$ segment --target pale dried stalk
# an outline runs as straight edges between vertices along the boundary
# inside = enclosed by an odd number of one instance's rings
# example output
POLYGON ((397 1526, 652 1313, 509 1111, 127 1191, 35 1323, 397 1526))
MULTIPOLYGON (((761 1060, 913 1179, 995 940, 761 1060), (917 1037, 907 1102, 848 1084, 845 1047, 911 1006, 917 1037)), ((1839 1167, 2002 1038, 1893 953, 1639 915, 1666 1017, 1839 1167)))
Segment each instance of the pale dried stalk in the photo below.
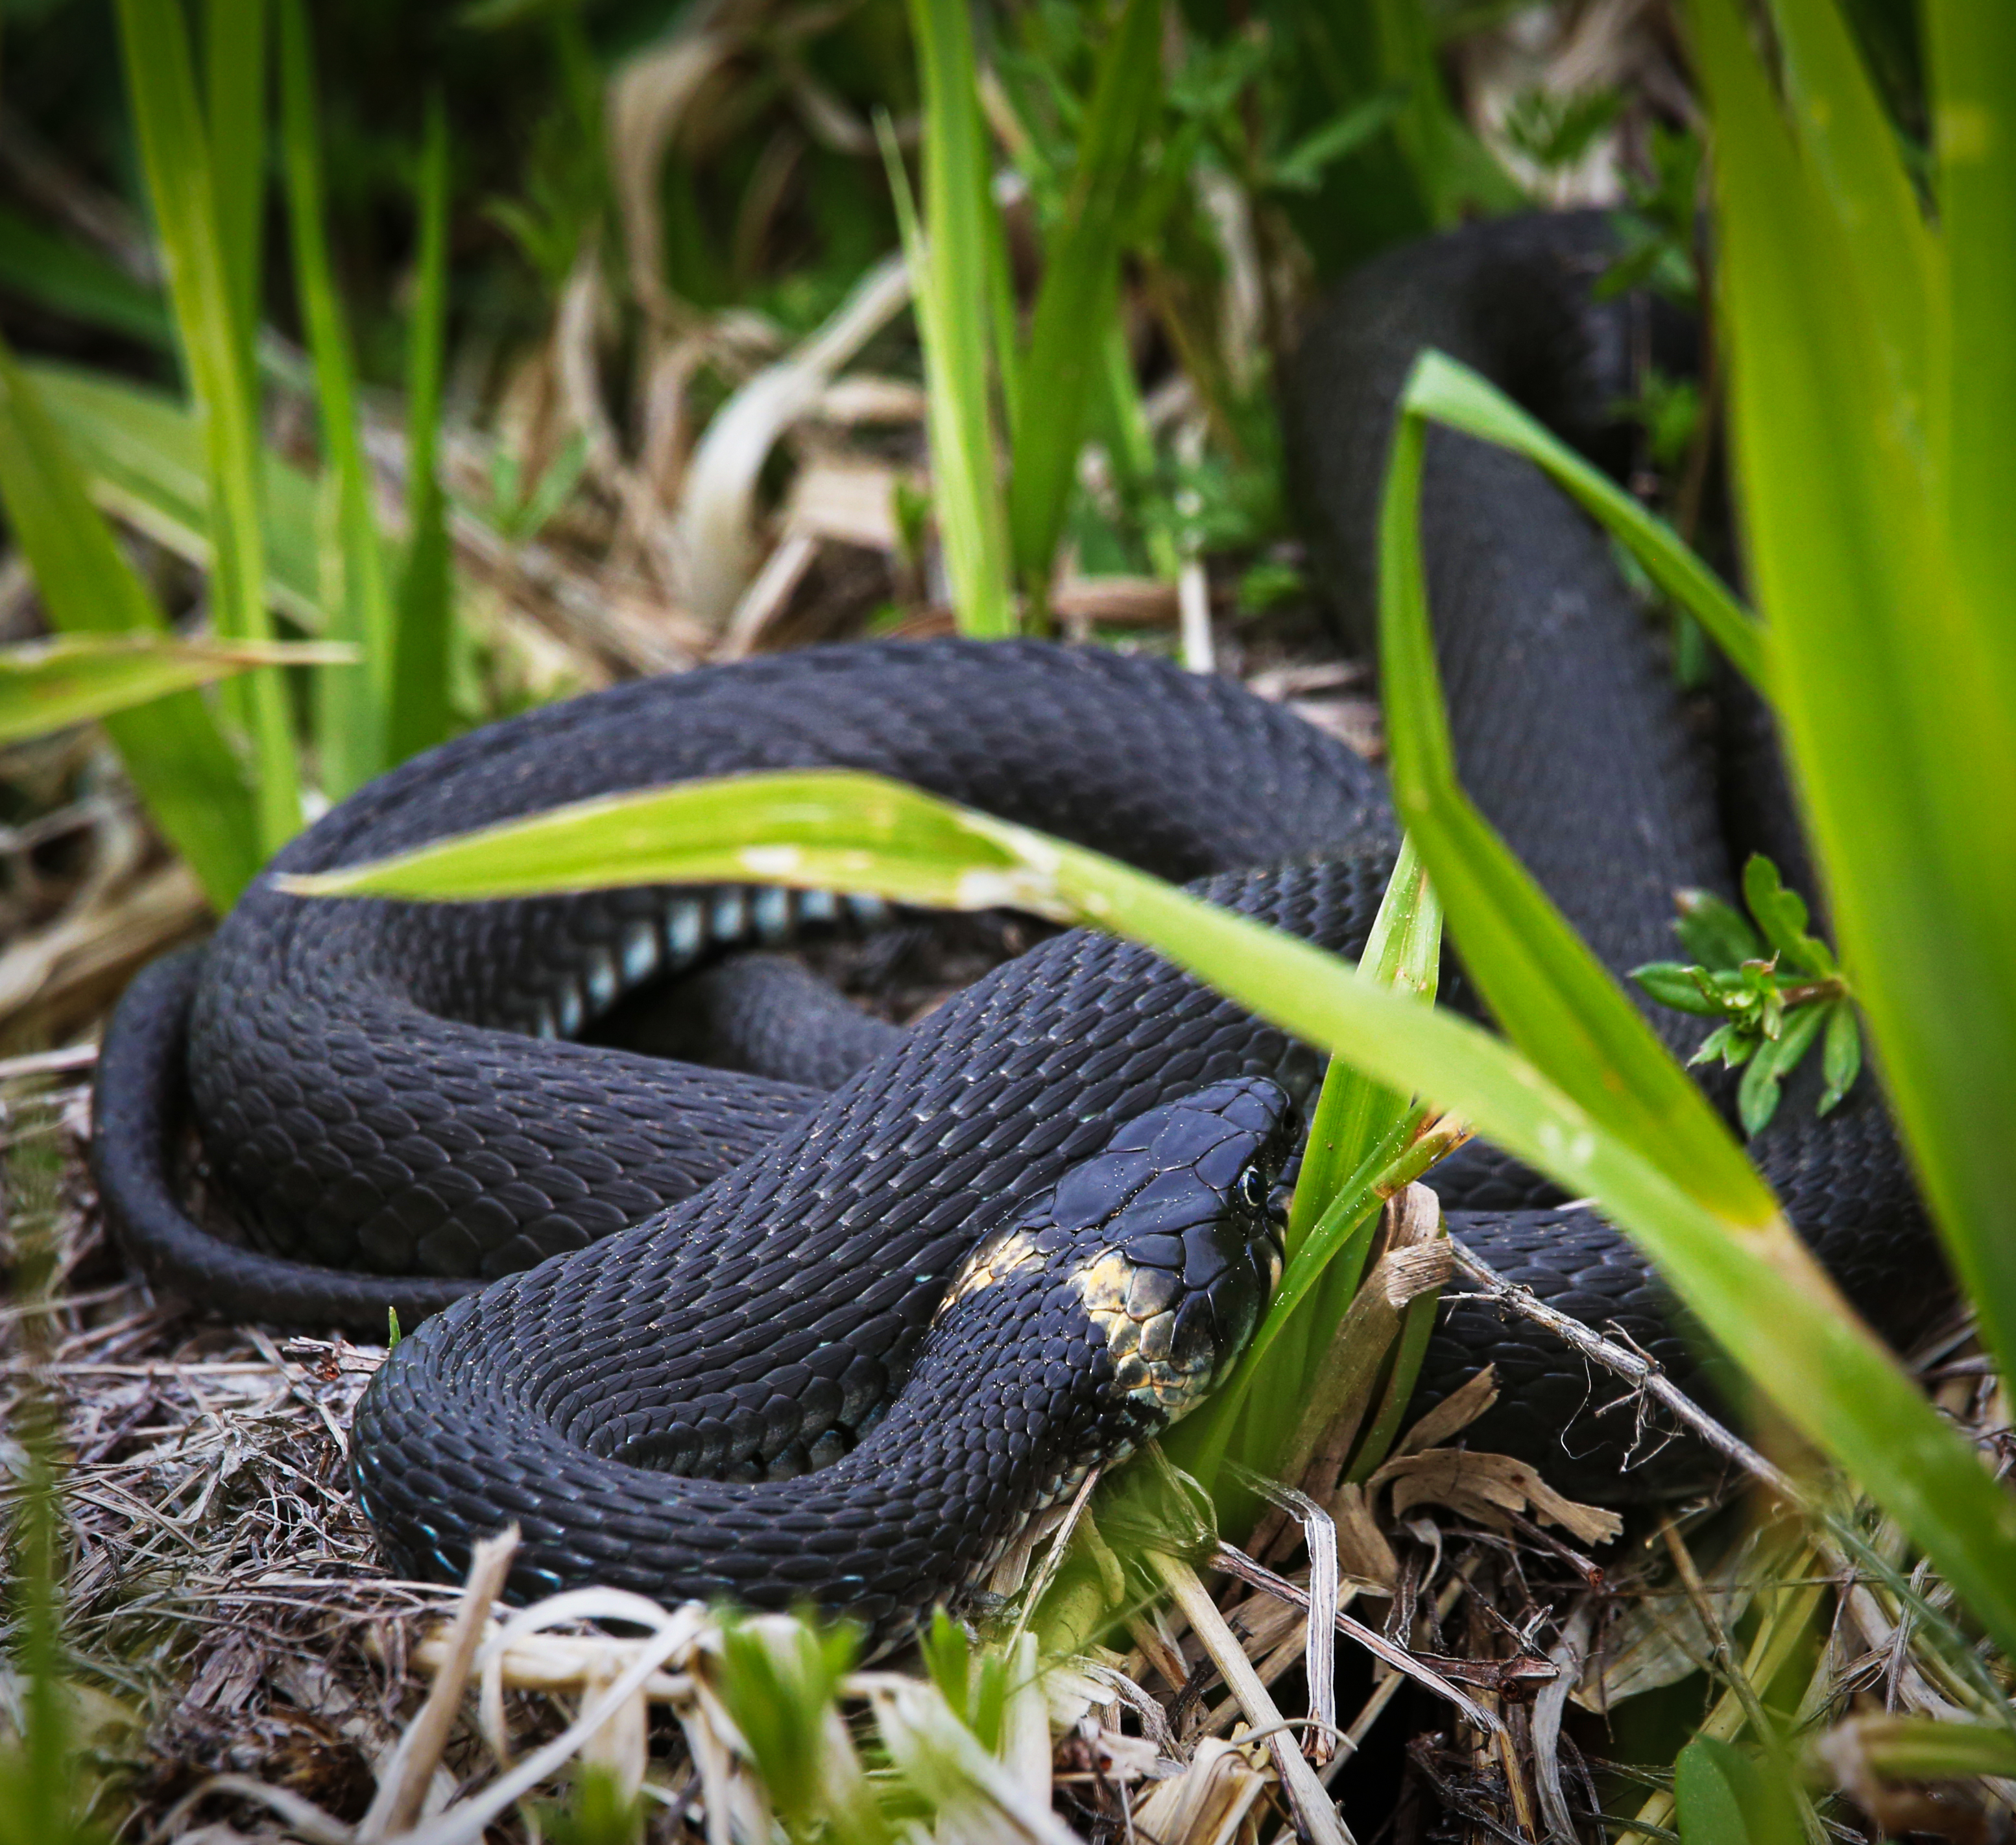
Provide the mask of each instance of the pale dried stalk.
POLYGON ((356 1830, 359 1845, 374 1845, 400 1829, 409 1827, 418 1814, 446 1741, 494 1602, 501 1591, 520 1538, 516 1525, 495 1537, 478 1541, 473 1548, 466 1584, 445 1643, 443 1660, 422 1710, 403 1735, 366 1814, 356 1830))
POLYGON ((1271 1732, 1267 1742, 1301 1835, 1318 1845, 1355 1845, 1328 1795, 1294 1739, 1286 1733, 1287 1724, 1212 1599, 1188 1563, 1151 1550, 1145 1559, 1161 1578, 1255 1728, 1271 1732))

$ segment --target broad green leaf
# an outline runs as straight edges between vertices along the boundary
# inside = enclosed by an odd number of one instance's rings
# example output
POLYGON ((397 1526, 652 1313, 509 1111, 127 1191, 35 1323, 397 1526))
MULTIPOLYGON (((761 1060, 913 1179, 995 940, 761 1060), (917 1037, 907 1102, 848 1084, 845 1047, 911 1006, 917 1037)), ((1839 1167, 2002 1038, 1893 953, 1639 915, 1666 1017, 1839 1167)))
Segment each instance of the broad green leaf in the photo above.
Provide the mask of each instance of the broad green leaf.
POLYGON ((1755 1137, 1773 1118, 1780 1097, 1780 1086, 1809 1049, 1827 1019, 1828 1007, 1810 1004, 1791 1011, 1775 1039, 1767 1032, 1766 1043, 1751 1059, 1738 1090, 1738 1116, 1746 1135, 1755 1137))
POLYGON ((1478 373, 1442 353, 1430 351, 1418 359, 1402 395, 1402 413, 1424 416, 1520 454, 1535 462, 1630 550, 1660 589, 1698 622, 1751 684, 1765 690, 1764 644, 1759 623, 1675 532, 1478 373))
POLYGON ((1848 234, 1791 136, 1733 0, 1693 0, 1694 45, 1713 117, 1724 350, 1730 355, 1733 461, 1758 600, 1766 618, 1773 693, 1828 892, 1839 950, 1880 1053, 1886 1088, 1955 1268, 1979 1310, 1986 1341, 2005 1364, 2016 1351, 2016 1137, 1980 1128, 2016 1115, 2016 803, 1983 794, 2016 786, 2016 726, 2010 724, 2016 593, 1993 561, 2012 542, 2005 460, 2015 434, 2000 279, 2016 272, 1997 187, 2016 139, 1999 130, 2014 96, 1996 61, 2016 18, 2006 7, 1935 6, 1935 77, 1962 88, 1935 100, 1935 118, 1983 132, 1960 143, 1979 156, 1946 164, 1941 228, 1952 267, 1952 324, 1935 337, 1935 373, 1964 326, 1970 374, 1956 395, 1946 448, 1957 471, 1942 493, 1911 438, 1910 406, 1896 392, 1848 234), (1948 26, 1974 49, 1956 60, 1948 26))
MULTIPOLYGON (((23 366, 82 470, 95 503, 190 564, 207 570, 214 557, 203 438, 193 413, 167 393, 96 373, 49 362, 23 366)), ((293 464, 268 450, 263 457, 268 600, 291 621, 314 633, 326 625, 319 597, 315 487, 293 464)))
MULTIPOLYGON (((0 497, 15 541, 33 571, 50 623, 67 634, 167 636, 167 623, 88 497, 81 477, 30 381, 0 344, 0 497)), ((106 726, 142 799, 168 841, 184 856, 220 914, 257 872, 263 859, 251 795, 236 758, 199 695, 185 691, 106 719, 106 726)))
POLYGON ((910 0, 909 10, 917 52, 924 114, 923 225, 919 226, 899 157, 891 143, 884 150, 913 281, 913 304, 923 349, 934 499, 957 618, 963 632, 983 636, 1007 636, 1017 625, 1008 596, 1008 560, 989 389, 988 315, 990 268, 986 235, 998 225, 991 211, 986 145, 980 119, 971 19, 963 0, 910 0))
POLYGON ((1921 429, 1927 406, 1928 355, 1942 271, 1939 253, 1925 225, 1897 138, 1871 82, 1838 0, 1771 0, 1787 92, 1804 146, 1823 179, 1824 193, 1849 238, 1899 395, 1921 429))
POLYGON ((873 890, 896 899, 960 908, 1009 906, 1100 927, 1146 942, 1244 1007, 1390 1088, 1463 1115, 1487 1137, 1577 1196, 1593 1198, 1653 1262, 1701 1324, 1798 1431, 1852 1474, 1924 1550, 2000 1645, 2016 1645, 2016 1507, 1857 1317, 1781 1218, 1711 1209, 1691 1169, 1684 1184, 1593 1115, 1511 1047, 1478 1026, 1360 978, 1349 962, 1093 852, 874 777, 807 770, 699 784, 589 802, 336 872, 283 880, 297 894, 477 899, 632 884, 758 881, 803 887, 873 890))
POLYGON ((320 643, 218 643, 142 633, 131 636, 77 636, 0 650, 0 744, 9 743, 125 710, 261 665, 338 663, 353 658, 348 650, 320 643))
POLYGON ((396 763, 444 740, 448 732, 448 654, 453 607, 452 573, 445 497, 439 477, 437 454, 448 297, 447 253, 449 191, 449 145, 445 111, 438 95, 430 99, 419 180, 420 233, 415 300, 408 333, 408 410, 407 550, 399 591, 387 742, 387 759, 396 763))
POLYGON ((1721 1017, 1726 1009, 1718 996, 1699 978, 1696 968, 1676 961, 1647 964, 1630 971, 1629 978, 1658 1003, 1697 1016, 1721 1017))
POLYGON ((1029 348, 1013 380, 1017 405, 1007 514, 1016 574, 1035 611, 1046 607, 1051 568, 1071 492, 1107 326, 1114 319, 1119 258, 1118 225, 1160 92, 1161 9, 1157 0, 1128 0, 1101 50, 1091 100, 1085 114, 1064 217, 1048 241, 1043 275, 1033 310, 1029 348))
MULTIPOLYGON (((143 167, 161 242, 182 353, 207 449, 215 555, 211 573, 213 620, 221 636, 238 640, 272 638, 265 600, 258 445, 248 327, 240 327, 234 306, 231 262, 222 245, 211 148, 199 107, 185 18, 180 8, 148 0, 120 0, 121 44, 143 167)), ((232 682, 232 703, 251 740, 257 770, 253 781, 262 842, 269 852, 286 841, 301 824, 297 769, 286 691, 277 670, 258 668, 232 682)))
POLYGON ((1852 1001, 1845 999, 1832 1003, 1823 1046, 1823 1072, 1826 1086, 1818 1106, 1818 1112, 1824 1115, 1843 1098, 1859 1074, 1862 1060, 1859 1027, 1852 1001))
POLYGON ((1419 532, 1424 421, 1410 405, 1395 431, 1381 521, 1381 656, 1394 805, 1416 841, 1443 903, 1465 965, 1508 1036, 1593 1115, 1685 1184, 1705 1205, 1744 1222, 1783 1229, 1773 1199, 1700 1090, 1665 1052, 1642 1017, 1469 800, 1458 783, 1429 625, 1419 532))
POLYGON ((1954 670, 1986 673, 1975 699, 2007 715, 2016 688, 2016 528, 2008 514, 2016 499, 2016 352, 2008 333, 2016 319, 2016 7, 1977 0, 1927 0, 1923 9, 1942 255, 1944 326, 1934 351, 1935 466, 1945 492, 1953 576, 1968 611, 1970 652, 1949 663, 1954 670))
POLYGON ((1801 1845, 1802 1834, 1796 1807, 1787 1788, 1773 1778, 1773 1771, 1726 1742, 1705 1736, 1696 1738, 1681 1751, 1676 1764, 1675 1788, 1682 1845, 1801 1845))
POLYGON ((1746 905, 1780 960, 1794 969, 1825 978, 1836 971, 1832 957, 1824 945, 1808 932, 1809 912, 1803 898, 1784 885, 1774 863, 1761 854, 1752 854, 1744 868, 1743 885, 1746 905))
POLYGON ((1705 890, 1685 889, 1677 893, 1675 931, 1682 944, 1699 964, 1712 968, 1732 968, 1764 956, 1764 946, 1749 921, 1735 908, 1715 893, 1705 890))
POLYGON ((325 675, 316 680, 317 738, 323 784, 332 798, 345 795, 388 766, 386 736, 393 698, 394 607, 373 502, 373 485, 359 433, 354 355, 343 310, 337 297, 325 235, 323 191, 308 20, 301 0, 281 0, 280 16, 283 137, 296 279, 314 362, 322 449, 336 496, 334 547, 341 567, 331 573, 341 593, 326 597, 329 636, 356 646, 365 664, 363 672, 325 675))

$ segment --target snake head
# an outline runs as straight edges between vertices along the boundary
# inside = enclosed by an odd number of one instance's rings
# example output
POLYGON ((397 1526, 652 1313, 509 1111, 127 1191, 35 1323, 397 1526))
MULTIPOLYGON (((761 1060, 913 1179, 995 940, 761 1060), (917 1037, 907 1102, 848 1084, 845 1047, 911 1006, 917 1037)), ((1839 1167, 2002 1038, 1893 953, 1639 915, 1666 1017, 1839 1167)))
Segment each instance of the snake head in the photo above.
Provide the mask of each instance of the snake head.
POLYGON ((1121 1122, 1102 1151, 1075 1166, 1049 1193, 982 1241, 969 1257, 940 1311, 940 1322, 973 1295, 989 1290, 990 1317, 1001 1317, 1010 1298, 1024 1297, 1028 1321, 1075 1310, 1088 1327, 1106 1425, 1124 1437, 1112 1458, 1189 1412, 1227 1372, 1256 1326, 1281 1273, 1283 1219, 1276 1184, 1299 1140, 1299 1121, 1287 1094, 1264 1078, 1226 1079, 1121 1122))

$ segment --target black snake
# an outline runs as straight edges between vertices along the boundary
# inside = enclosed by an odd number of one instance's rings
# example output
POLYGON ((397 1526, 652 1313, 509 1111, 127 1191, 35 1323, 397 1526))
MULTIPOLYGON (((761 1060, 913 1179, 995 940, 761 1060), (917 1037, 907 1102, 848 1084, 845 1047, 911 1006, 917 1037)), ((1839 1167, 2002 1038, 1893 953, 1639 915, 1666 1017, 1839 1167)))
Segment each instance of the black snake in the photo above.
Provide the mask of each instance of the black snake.
MULTIPOLYGON (((1270 1202, 1315 1059, 1139 946, 1083 930, 1044 939, 902 1032, 857 1014, 791 966, 725 956, 865 917, 859 899, 752 886, 443 906, 286 897, 265 876, 200 952, 149 969, 119 1009, 98 1079, 96 1170, 127 1244, 164 1281, 215 1310, 383 1334, 390 1304, 408 1330, 359 1407, 355 1479, 394 1560, 431 1575, 459 1573, 476 1535, 517 1521, 517 1593, 596 1579, 657 1595, 821 1604, 888 1635, 974 1583, 1037 1509, 1193 1402, 1250 1330, 1278 1259, 1270 1202), (628 991, 705 968, 686 989, 725 1022, 730 1071, 574 1041, 628 991), (175 1153, 192 1109, 212 1185, 257 1247, 212 1237, 178 1202, 175 1153)), ((1379 777, 1348 748, 1232 683, 1090 648, 952 642, 827 647, 625 686, 473 733, 367 786, 285 849, 274 870, 328 868, 591 795, 733 771, 827 764, 876 771, 1110 852, 1345 953, 1360 945, 1391 863, 1395 836, 1379 777)), ((1731 820, 1791 859, 1780 803, 1754 796, 1757 716, 1740 712, 1722 784, 1600 535, 1528 466, 1461 437, 1431 439, 1424 522, 1437 636, 1463 773, 1488 814, 1611 968, 1666 956, 1675 887, 1730 888, 1731 820)), ((1321 312, 1290 380, 1289 427, 1312 542, 1349 632, 1369 640, 1375 511, 1394 400, 1413 353, 1431 344, 1471 364, 1600 455, 1629 378, 1630 308, 1591 304, 1607 244, 1599 222, 1561 217, 1481 226, 1370 265, 1321 312)), ((1921 1212, 1868 1078, 1825 1122, 1795 1083, 1756 1155, 1795 1219, 1863 1309, 1893 1331, 1915 1323, 1939 1288, 1921 1212)), ((1655 1282, 1612 1230, 1481 1148, 1438 1170, 1453 1233, 1571 1314, 1621 1328, 1683 1376, 1695 1366, 1655 1282)), ((1675 1449, 1620 1480, 1630 1430, 1582 1416, 1589 1387, 1579 1362, 1532 1330, 1462 1304, 1446 1313, 1424 1372, 1424 1403, 1493 1360, 1504 1394, 1468 1440, 1529 1456, 1569 1490, 1612 1497, 1674 1490, 1699 1460, 1675 1449)), ((1694 1022, 1669 1014, 1658 1026, 1679 1048, 1694 1022)))

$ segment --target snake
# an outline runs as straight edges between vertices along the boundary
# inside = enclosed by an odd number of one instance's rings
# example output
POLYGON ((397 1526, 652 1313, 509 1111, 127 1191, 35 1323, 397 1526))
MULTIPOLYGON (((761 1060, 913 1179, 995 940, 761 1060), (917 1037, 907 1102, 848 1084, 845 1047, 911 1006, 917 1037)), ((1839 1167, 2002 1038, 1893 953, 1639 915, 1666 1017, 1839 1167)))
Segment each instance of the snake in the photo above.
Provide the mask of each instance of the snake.
MULTIPOLYGON (((1342 956, 1364 946, 1399 847, 1382 773, 1358 751, 1231 678, 1095 646, 956 638, 833 643, 627 683, 469 732, 362 787, 282 849, 204 944, 142 971, 110 1022, 95 1078, 95 1173, 120 1238, 156 1281, 213 1312, 385 1338, 390 1309, 402 1331, 359 1402, 351 1437, 354 1486, 391 1565, 456 1580, 483 1534, 515 1524, 514 1596, 598 1582, 671 1601, 822 1609, 892 1642, 936 1607, 969 1602, 1033 1521, 1202 1401, 1238 1357, 1280 1273, 1283 1198, 1323 1058, 1138 942, 1088 928, 1048 934, 903 1027, 855 1007, 792 952, 889 926, 873 897, 747 882, 441 904, 290 895, 279 876, 340 867, 563 804, 709 777, 803 767, 866 770, 1111 856, 1342 956), (706 1061, 627 1047, 602 1027, 640 993, 705 1022, 706 1061)), ((1441 428, 1428 438, 1420 517, 1435 640, 1460 776, 1487 818, 1611 970, 1668 957, 1677 888, 1735 894, 1737 854, 1765 843, 1791 875, 1811 878, 1764 714, 1736 687, 1705 718, 1600 532, 1526 460, 1441 428)), ((1432 346, 1472 366, 1604 466, 1629 465, 1617 409, 1649 342, 1685 338, 1634 298, 1603 298, 1612 235, 1600 215, 1560 213, 1474 225, 1374 258, 1319 306, 1284 373, 1283 427, 1312 571, 1347 643, 1375 650, 1378 503, 1396 401, 1416 355, 1432 346)), ((1532 1461, 1561 1489, 1618 1504, 1695 1490, 1712 1461, 1694 1443, 1650 1443, 1553 1335, 1480 1296, 1444 1304, 1416 1389, 1424 1409, 1492 1365, 1499 1394, 1462 1439, 1532 1461)), ((1924 1324, 1944 1288, 1925 1217, 1873 1075, 1823 1119, 1803 1076, 1750 1150, 1792 1220, 1859 1311, 1895 1339, 1924 1324)), ((1636 1345, 1687 1389, 1728 1388, 1666 1288, 1599 1212, 1475 1142, 1430 1173, 1454 1238, 1550 1306, 1636 1345)), ((1633 997, 1676 1054, 1697 1047, 1701 1022, 1633 997)), ((1485 1017, 1453 954, 1444 997, 1485 1017)))

